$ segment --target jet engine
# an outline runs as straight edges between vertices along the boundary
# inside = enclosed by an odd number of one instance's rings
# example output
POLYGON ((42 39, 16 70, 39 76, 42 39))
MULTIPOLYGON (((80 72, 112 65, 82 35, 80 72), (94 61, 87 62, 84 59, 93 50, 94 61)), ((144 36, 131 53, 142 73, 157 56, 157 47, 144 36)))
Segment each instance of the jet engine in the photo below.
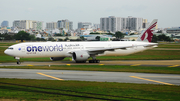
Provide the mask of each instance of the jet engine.
POLYGON ((75 53, 74 51, 72 55, 74 60, 78 63, 82 62, 86 62, 86 60, 91 56, 85 51, 76 51, 75 53))
POLYGON ((50 60, 55 61, 62 60, 66 57, 50 57, 50 60))

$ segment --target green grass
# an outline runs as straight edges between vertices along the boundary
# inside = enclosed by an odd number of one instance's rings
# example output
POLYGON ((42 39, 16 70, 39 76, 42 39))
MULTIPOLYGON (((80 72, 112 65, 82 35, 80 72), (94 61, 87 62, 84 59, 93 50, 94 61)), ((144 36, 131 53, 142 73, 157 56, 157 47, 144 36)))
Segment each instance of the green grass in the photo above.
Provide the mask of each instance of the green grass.
POLYGON ((178 67, 174 68, 166 67, 147 66, 126 66, 110 65, 111 66, 107 65, 73 65, 69 66, 63 65, 51 65, 53 66, 48 67, 50 66, 10 66, 0 67, 1 68, 5 68, 22 69, 40 69, 57 70, 76 70, 93 71, 104 71, 121 72, 128 72, 145 73, 155 73, 172 74, 180 74, 180 68, 178 67))
POLYGON ((178 43, 173 43, 169 44, 159 44, 157 48, 170 48, 175 49, 173 48, 177 49, 180 49, 180 44, 178 43))
POLYGON ((142 84, 120 83, 98 82, 75 81, 68 81, 46 80, 40 80, 18 79, 0 79, 0 99, 10 99, 35 101, 38 100, 97 100, 107 100, 112 101, 116 100, 131 101, 140 101, 145 100, 152 101, 150 100, 158 101, 156 100, 167 101, 178 101, 180 98, 180 86, 157 85, 149 84, 142 84))
POLYGON ((10 46, 16 44, 18 43, 10 43, 12 42, 6 43, 2 42, 1 41, 0 46, 10 46))

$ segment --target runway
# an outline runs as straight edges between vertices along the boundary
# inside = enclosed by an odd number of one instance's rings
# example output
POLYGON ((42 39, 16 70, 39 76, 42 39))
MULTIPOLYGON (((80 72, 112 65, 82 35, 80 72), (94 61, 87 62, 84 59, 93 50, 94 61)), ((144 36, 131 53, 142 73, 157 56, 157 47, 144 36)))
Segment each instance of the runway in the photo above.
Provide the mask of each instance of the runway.
POLYGON ((60 61, 44 62, 22 62, 21 65, 17 65, 16 62, 10 63, 0 63, 0 66, 35 66, 50 65, 125 65, 140 66, 159 66, 180 67, 180 60, 122 60, 118 61, 102 61, 99 63, 87 63, 89 62, 83 63, 76 63, 73 61, 60 61))
POLYGON ((1 68, 0 71, 0 78, 12 78, 25 79, 29 79, 54 80, 73 80, 84 81, 88 81, 107 82, 114 82, 125 83, 129 83, 148 84, 155 84, 172 85, 180 85, 180 75, 170 74, 161 74, 143 73, 137 73, 119 72, 110 72, 92 71, 82 71, 64 70, 44 70, 26 69, 7 69, 1 68))

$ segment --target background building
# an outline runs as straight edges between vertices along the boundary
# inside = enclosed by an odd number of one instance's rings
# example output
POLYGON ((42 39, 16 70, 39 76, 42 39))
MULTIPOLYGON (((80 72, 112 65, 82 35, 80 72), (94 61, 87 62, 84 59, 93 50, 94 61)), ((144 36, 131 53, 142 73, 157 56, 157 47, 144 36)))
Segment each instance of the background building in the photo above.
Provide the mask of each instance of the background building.
POLYGON ((180 27, 173 27, 171 28, 167 28, 166 31, 167 33, 172 34, 180 34, 180 27))
POLYGON ((90 28, 92 25, 92 23, 88 22, 78 22, 78 29, 83 28, 90 28))
POLYGON ((13 27, 15 27, 19 29, 23 29, 28 30, 28 29, 41 30, 43 29, 43 22, 41 21, 25 20, 15 20, 13 23, 13 27))
POLYGON ((1 23, 1 27, 8 27, 9 26, 9 22, 8 21, 4 21, 1 23))
POLYGON ((104 31, 111 31, 112 32, 121 31, 125 29, 126 29, 126 19, 121 17, 117 17, 111 16, 110 17, 100 18, 100 29, 104 31))
POLYGON ((127 22, 126 26, 128 30, 131 30, 138 31, 142 30, 143 20, 143 18, 139 18, 128 16, 130 17, 126 18, 127 19, 126 22, 127 22))
POLYGON ((43 30, 43 21, 33 21, 33 29, 36 30, 43 30))
POLYGON ((73 22, 70 21, 66 19, 67 20, 58 20, 57 23, 57 27, 60 29, 61 28, 69 30, 73 30, 73 22))
POLYGON ((59 28, 57 26, 57 22, 50 22, 46 23, 46 29, 49 30, 53 30, 59 28))
POLYGON ((143 19, 141 18, 131 17, 129 16, 128 18, 118 17, 111 16, 109 17, 100 18, 100 29, 104 31, 109 31, 113 32, 127 30, 133 30, 138 31, 142 29, 142 25, 143 19))
POLYGON ((96 29, 99 29, 100 28, 100 24, 95 24, 92 26, 96 29))
POLYGON ((143 23, 142 28, 144 29, 148 27, 148 20, 147 19, 143 19, 143 23))

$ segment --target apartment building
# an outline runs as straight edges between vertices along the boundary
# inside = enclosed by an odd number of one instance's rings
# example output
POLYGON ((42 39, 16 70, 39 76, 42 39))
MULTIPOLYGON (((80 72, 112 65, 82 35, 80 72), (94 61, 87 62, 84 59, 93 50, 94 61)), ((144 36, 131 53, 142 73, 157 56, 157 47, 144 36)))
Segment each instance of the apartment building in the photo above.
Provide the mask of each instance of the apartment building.
POLYGON ((92 25, 92 23, 88 22, 78 22, 78 29, 83 28, 90 28, 92 25))
POLYGON ((100 29, 105 31, 109 31, 113 32, 127 30, 133 30, 138 31, 142 29, 142 25, 143 19, 141 18, 131 17, 129 16, 128 18, 120 17, 111 16, 109 17, 100 18, 100 29))
POLYGON ((13 27, 15 27, 19 29, 23 29, 27 30, 28 29, 41 30, 43 29, 43 22, 41 21, 25 20, 15 20, 13 23, 13 27))
POLYGON ((53 30, 59 28, 57 26, 57 22, 47 22, 46 25, 46 29, 49 30, 53 30))
POLYGON ((58 20, 57 23, 57 28, 60 29, 61 28, 69 30, 73 30, 73 22, 70 21, 66 19, 67 20, 58 20))

